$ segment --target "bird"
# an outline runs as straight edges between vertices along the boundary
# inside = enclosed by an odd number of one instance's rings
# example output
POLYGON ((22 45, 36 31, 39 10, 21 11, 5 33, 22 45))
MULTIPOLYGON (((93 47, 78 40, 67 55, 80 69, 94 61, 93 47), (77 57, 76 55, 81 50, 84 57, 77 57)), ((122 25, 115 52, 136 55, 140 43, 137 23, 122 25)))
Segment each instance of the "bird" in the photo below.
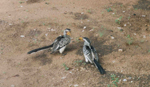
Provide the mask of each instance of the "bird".
POLYGON ((102 66, 98 63, 98 58, 99 60, 98 55, 95 48, 92 46, 90 40, 86 37, 80 37, 79 39, 80 41, 84 41, 83 49, 83 53, 85 58, 85 62, 88 62, 86 63, 90 62, 90 63, 95 65, 98 69, 101 74, 105 74, 106 73, 102 66))
POLYGON ((71 29, 67 28, 64 30, 64 34, 57 37, 51 45, 46 46, 32 50, 27 53, 27 54, 31 54, 31 53, 39 51, 44 49, 51 48, 52 46, 52 50, 51 54, 57 52, 58 50, 61 54, 65 55, 67 55, 63 53, 68 44, 71 42, 71 38, 70 37, 71 33, 71 29))

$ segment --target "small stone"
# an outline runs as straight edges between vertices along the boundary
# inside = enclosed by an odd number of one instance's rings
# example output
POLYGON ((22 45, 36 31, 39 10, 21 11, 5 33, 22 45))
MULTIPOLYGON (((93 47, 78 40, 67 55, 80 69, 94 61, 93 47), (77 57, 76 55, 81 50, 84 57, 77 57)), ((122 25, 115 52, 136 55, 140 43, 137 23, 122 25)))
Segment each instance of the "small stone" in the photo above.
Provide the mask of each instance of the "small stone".
POLYGON ((65 79, 67 77, 63 77, 60 79, 65 79))
POLYGON ((146 35, 143 35, 143 38, 146 38, 146 35))
POLYGON ((111 13, 114 14, 116 13, 111 13))
POLYGON ((146 17, 146 15, 142 15, 142 17, 146 17))
POLYGON ((133 34, 136 35, 136 33, 133 34))
POLYGON ((93 31, 93 29, 89 30, 92 31, 93 31))
POLYGON ((123 25, 126 26, 126 24, 123 25))
POLYGON ((22 7, 24 6, 19 6, 22 7))
POLYGON ((45 34, 46 37, 48 34, 45 34))
POLYGON ((127 79, 123 79, 123 81, 127 81, 127 79))
POLYGON ((131 83, 133 82, 132 80, 131 83))
POLYGON ((123 72, 123 70, 120 71, 123 72))
POLYGON ((81 31, 84 32, 84 30, 81 31))
POLYGON ((22 37, 26 37, 23 35, 19 36, 22 37))
POLYGON ((119 52, 122 52, 124 50, 122 49, 118 49, 119 52))
POLYGON ((74 87, 77 87, 78 85, 79 84, 75 84, 74 87))
POLYGON ((86 29, 86 26, 84 26, 83 29, 86 29))
POLYGON ((123 28, 120 27, 117 27, 119 30, 123 28))
POLYGON ((125 12, 124 10, 123 13, 125 12))
POLYGON ((111 35, 111 39, 114 39, 113 35, 112 37, 111 35))
POLYGON ((84 14, 84 12, 81 12, 81 14, 84 14))
POLYGON ((8 25, 13 25, 11 23, 8 25))
POLYGON ((115 60, 111 61, 114 63, 115 63, 115 60))

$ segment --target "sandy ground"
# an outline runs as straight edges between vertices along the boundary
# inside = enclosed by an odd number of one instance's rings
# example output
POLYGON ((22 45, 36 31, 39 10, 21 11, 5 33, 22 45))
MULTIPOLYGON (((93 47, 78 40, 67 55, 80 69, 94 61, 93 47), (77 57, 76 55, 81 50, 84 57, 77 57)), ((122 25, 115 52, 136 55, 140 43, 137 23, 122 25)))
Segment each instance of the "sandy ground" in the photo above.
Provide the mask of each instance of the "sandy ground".
POLYGON ((150 61, 149 57, 150 53, 150 40, 150 0, 127 0, 123 1, 119 0, 19 0, 1 0, 0 5, 0 73, 0 87, 150 87, 150 61), (62 35, 65 28, 70 28, 72 31, 72 40, 65 52, 68 54, 64 56, 58 53, 50 54, 48 49, 44 50, 28 55, 27 52, 33 49, 51 44, 57 36, 62 35), (86 64, 83 56, 82 51, 83 42, 77 41, 80 36, 88 37, 91 41, 93 46, 96 48, 99 55, 99 62, 103 67, 106 71, 106 75, 101 75, 98 71, 94 66, 90 64, 86 64), (65 70, 64 63, 69 69, 70 70, 65 70))

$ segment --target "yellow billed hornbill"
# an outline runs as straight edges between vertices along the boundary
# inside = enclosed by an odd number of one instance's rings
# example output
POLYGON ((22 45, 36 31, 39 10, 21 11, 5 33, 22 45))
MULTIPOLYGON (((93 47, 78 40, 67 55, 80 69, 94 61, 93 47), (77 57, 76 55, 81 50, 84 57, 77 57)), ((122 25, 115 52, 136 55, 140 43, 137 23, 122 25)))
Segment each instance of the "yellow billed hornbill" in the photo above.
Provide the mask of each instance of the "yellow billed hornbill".
POLYGON ((57 51, 59 51, 62 55, 67 45, 70 43, 71 39, 70 37, 71 33, 71 29, 66 28, 64 31, 64 35, 58 36, 51 45, 47 46, 46 46, 32 50, 28 52, 28 54, 32 54, 31 53, 39 51, 45 49, 52 47, 52 52, 50 53, 53 53, 57 51))
POLYGON ((83 40, 84 42, 83 48, 83 52, 85 59, 86 62, 89 62, 95 65, 98 69, 101 74, 105 74, 105 71, 102 67, 98 62, 98 58, 99 60, 98 55, 95 48, 92 46, 90 40, 86 37, 80 37, 79 40, 83 40))

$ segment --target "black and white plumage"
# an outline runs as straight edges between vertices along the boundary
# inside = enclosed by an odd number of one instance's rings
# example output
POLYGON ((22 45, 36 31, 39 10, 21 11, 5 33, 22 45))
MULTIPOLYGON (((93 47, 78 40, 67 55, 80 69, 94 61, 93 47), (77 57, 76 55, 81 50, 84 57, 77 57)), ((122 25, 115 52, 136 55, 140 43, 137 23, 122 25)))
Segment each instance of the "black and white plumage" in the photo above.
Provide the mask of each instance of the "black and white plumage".
POLYGON ((35 52, 45 49, 52 47, 52 52, 50 53, 53 53, 57 51, 58 51, 62 54, 64 51, 66 47, 70 42, 71 40, 70 36, 71 32, 71 29, 66 28, 64 31, 64 35, 58 36, 51 45, 47 46, 46 46, 32 50, 27 53, 30 54, 34 52, 35 52))
POLYGON ((80 37, 79 40, 84 40, 83 51, 83 52, 85 59, 86 62, 89 62, 93 64, 97 67, 101 74, 105 74, 105 71, 102 66, 98 63, 98 58, 99 60, 98 55, 95 48, 92 46, 90 40, 86 37, 80 37))

